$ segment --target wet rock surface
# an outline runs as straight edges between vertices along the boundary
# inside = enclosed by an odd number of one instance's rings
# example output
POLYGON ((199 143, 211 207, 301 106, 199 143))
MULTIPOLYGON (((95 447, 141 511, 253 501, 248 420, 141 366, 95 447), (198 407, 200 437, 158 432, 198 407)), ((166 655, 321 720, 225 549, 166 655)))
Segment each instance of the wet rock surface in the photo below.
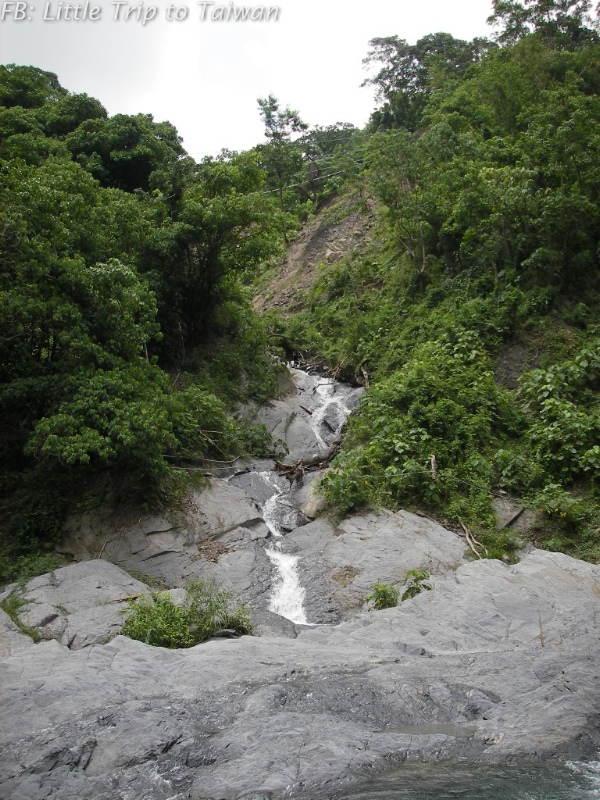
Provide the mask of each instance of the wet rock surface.
POLYGON ((336 788, 418 759, 462 758, 471 763, 502 763, 529 758, 578 757, 593 754, 600 742, 598 726, 598 623, 600 568, 561 555, 535 551, 514 567, 493 560, 469 563, 437 580, 433 589, 391 610, 358 614, 353 620, 337 625, 298 628, 296 639, 278 635, 213 641, 184 651, 159 650, 120 636, 108 644, 72 651, 55 641, 46 641, 0 660, 2 746, 0 796, 9 800, 50 797, 73 798, 238 798, 261 793, 273 797, 336 788))
POLYGON ((362 387, 353 388, 341 383, 331 383, 318 375, 310 375, 299 370, 292 370, 292 377, 296 390, 283 400, 277 400, 258 410, 254 418, 255 422, 264 424, 271 434, 274 440, 280 439, 286 446, 288 454, 284 460, 291 463, 299 459, 306 458, 318 454, 338 434, 348 414, 356 408, 365 391, 362 387), (328 397, 328 402, 323 404, 323 397, 328 397))

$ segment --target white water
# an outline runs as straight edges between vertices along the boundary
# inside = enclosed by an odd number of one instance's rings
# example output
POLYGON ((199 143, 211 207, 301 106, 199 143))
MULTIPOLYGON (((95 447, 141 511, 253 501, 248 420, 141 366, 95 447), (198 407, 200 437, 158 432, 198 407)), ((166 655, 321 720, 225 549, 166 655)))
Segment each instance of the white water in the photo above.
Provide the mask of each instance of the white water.
POLYGON ((269 606, 269 610, 282 616, 297 624, 308 624, 304 606, 305 589, 301 586, 297 566, 299 557, 289 554, 282 553, 280 549, 282 536, 282 531, 277 521, 277 509, 281 501, 281 497, 284 493, 272 472, 266 471, 259 474, 267 484, 271 485, 276 492, 264 504, 262 510, 265 523, 275 540, 272 547, 267 547, 265 552, 275 567, 278 573, 273 586, 269 606))
POLYGON ((342 399, 336 395, 336 383, 331 379, 327 378, 323 378, 317 386, 315 392, 320 399, 319 405, 313 412, 309 422, 317 438, 322 449, 325 450, 328 446, 321 433, 321 426, 328 411, 333 406, 336 412, 335 417, 339 423, 331 433, 335 437, 340 431, 343 425, 351 412, 349 408, 344 404, 342 399))
POLYGON ((297 624, 308 624, 304 606, 305 591, 300 583, 298 569, 298 556, 283 553, 273 548, 267 548, 266 553, 278 571, 278 575, 274 583, 270 600, 269 610, 282 616, 297 624))
POLYGON ((567 762, 566 765, 573 773, 579 777, 589 793, 585 796, 600 798, 600 761, 590 761, 588 762, 567 762))
MULTIPOLYGON (((297 624, 309 624, 304 607, 305 591, 300 582, 298 567, 299 557, 281 552, 281 542, 283 534, 283 526, 277 521, 286 518, 281 508, 286 504, 282 501, 285 491, 273 473, 268 471, 259 473, 260 477, 273 488, 275 493, 263 504, 262 511, 265 522, 273 537, 273 545, 266 548, 266 553, 277 571, 270 599, 269 610, 282 616, 297 624)), ((326 437, 331 439, 337 436, 351 411, 336 394, 336 384, 332 379, 321 378, 313 390, 313 397, 315 406, 307 420, 315 435, 321 450, 327 450, 328 444, 321 432, 324 425, 324 418, 327 413, 335 424, 328 423, 326 437)), ((295 516, 295 511, 290 508, 290 514, 295 516)))
POLYGON ((309 800, 424 800, 458 798, 465 800, 594 800, 600 797, 598 783, 600 763, 596 762, 544 762, 528 765, 498 766, 483 766, 463 765, 455 762, 406 765, 379 780, 375 779, 366 784, 319 797, 312 796, 309 800))

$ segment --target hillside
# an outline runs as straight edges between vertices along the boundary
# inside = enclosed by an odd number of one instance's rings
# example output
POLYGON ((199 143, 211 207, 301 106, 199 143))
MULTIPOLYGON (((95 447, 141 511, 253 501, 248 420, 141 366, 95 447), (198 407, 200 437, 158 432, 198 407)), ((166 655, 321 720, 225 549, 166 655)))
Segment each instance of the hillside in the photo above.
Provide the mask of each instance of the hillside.
MULTIPOLYGON (((600 147, 599 49, 595 39, 573 47, 535 33, 519 39, 513 46, 491 51, 458 82, 433 91, 414 130, 380 127, 364 144, 365 167, 345 184, 350 196, 369 195, 378 218, 366 243, 333 262, 334 238, 316 273, 308 256, 302 263, 302 248, 326 225, 327 211, 307 228, 290 260, 304 277, 300 296, 279 295, 276 303, 288 303, 279 326, 271 323, 288 351, 323 360, 348 379, 370 384, 369 394, 350 425, 344 448, 323 484, 329 503, 341 514, 369 505, 419 509, 459 529, 466 527, 480 542, 479 552, 499 556, 524 544, 509 529, 498 532, 493 507, 495 499, 509 496, 538 515, 530 539, 540 546, 596 561, 600 556, 600 506, 597 492, 600 462, 598 242, 600 231, 598 156, 600 147)), ((281 273, 281 285, 288 282, 289 261, 281 273)))
POLYGON ((396 36, 374 39, 366 59, 380 103, 364 131, 345 123, 311 127, 273 95, 257 101, 266 139, 249 151, 195 161, 186 154, 175 128, 146 114, 110 116, 97 99, 62 88, 57 76, 34 67, 0 66, 0 221, 4 235, 0 257, 0 513, 3 580, 32 569, 61 540, 67 509, 106 500, 161 507, 184 497, 191 477, 212 461, 272 453, 273 446, 264 428, 241 425, 235 415, 246 403, 262 403, 278 393, 284 357, 300 353, 329 365, 337 375, 370 387, 323 488, 333 512, 341 515, 368 505, 416 508, 474 535, 481 553, 507 555, 520 545, 507 531, 498 534, 491 501, 508 494, 539 515, 535 543, 591 560, 600 558, 599 264, 600 222, 600 45, 596 21, 587 2, 532 3, 494 3, 495 40, 461 41, 444 32, 427 35, 412 45, 396 36))
POLYGON ((263 277, 264 285, 254 298, 253 307, 259 314, 275 309, 284 319, 294 312, 302 309, 306 293, 312 289, 318 279, 321 267, 333 267, 349 257, 353 253, 363 253, 369 243, 374 222, 373 204, 358 203, 350 197, 343 196, 329 202, 325 208, 320 210, 317 216, 302 227, 294 241, 288 246, 283 263, 278 265, 263 277))

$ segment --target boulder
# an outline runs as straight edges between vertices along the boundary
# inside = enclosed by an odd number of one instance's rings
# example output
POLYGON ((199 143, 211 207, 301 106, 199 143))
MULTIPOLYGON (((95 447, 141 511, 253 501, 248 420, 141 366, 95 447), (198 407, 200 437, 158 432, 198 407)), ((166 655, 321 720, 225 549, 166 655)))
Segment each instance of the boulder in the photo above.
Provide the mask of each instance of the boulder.
POLYGON ((352 516, 336 525, 323 518, 297 529, 285 537, 282 545, 284 552, 292 552, 299 557, 299 570, 301 582, 306 590, 305 606, 309 622, 316 623, 333 622, 350 616, 360 610, 375 583, 385 583, 402 587, 408 569, 426 569, 436 579, 463 562, 465 547, 462 539, 434 521, 405 511, 395 513, 381 510, 352 516))
POLYGON ((123 615, 121 611, 126 605, 127 599, 150 591, 147 585, 134 578, 118 567, 104 560, 93 560, 66 566, 31 580, 22 588, 15 585, 8 587, 4 594, 16 591, 25 603, 18 611, 18 617, 24 624, 37 630, 42 638, 55 639, 74 651, 105 641, 120 631, 123 625, 123 615))
POLYGON ((4 611, 0 608, 0 659, 29 649, 33 644, 33 640, 28 636, 22 633, 16 625, 4 611))
POLYGON ((507 496, 493 498, 492 505, 497 521, 497 526, 499 529, 508 527, 521 533, 526 534, 532 530, 539 522, 537 514, 526 508, 516 500, 507 496))
POLYGON ((153 578, 159 578, 172 587, 182 586, 188 579, 212 580, 214 576, 213 564, 229 551, 228 540, 232 537, 239 543, 240 538, 250 541, 269 535, 257 504, 243 489, 215 477, 203 490, 194 492, 187 498, 185 512, 172 513, 172 519, 147 515, 133 521, 116 514, 109 516, 103 508, 72 517, 69 522, 69 533, 61 550, 83 560, 96 558, 98 554, 126 570, 133 570, 153 578), (247 533, 240 534, 240 528, 247 533))

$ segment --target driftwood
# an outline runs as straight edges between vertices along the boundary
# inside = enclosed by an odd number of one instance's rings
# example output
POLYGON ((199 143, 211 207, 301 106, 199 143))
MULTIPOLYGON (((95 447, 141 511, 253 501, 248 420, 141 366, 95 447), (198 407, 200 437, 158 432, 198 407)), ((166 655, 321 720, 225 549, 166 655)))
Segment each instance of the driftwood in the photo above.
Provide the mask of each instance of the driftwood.
POLYGON ((286 478, 291 482, 293 482, 302 476, 308 469, 328 463, 338 452, 344 436, 338 436, 325 451, 316 455, 306 458, 300 460, 291 464, 275 461, 276 467, 279 471, 279 475, 286 478))

